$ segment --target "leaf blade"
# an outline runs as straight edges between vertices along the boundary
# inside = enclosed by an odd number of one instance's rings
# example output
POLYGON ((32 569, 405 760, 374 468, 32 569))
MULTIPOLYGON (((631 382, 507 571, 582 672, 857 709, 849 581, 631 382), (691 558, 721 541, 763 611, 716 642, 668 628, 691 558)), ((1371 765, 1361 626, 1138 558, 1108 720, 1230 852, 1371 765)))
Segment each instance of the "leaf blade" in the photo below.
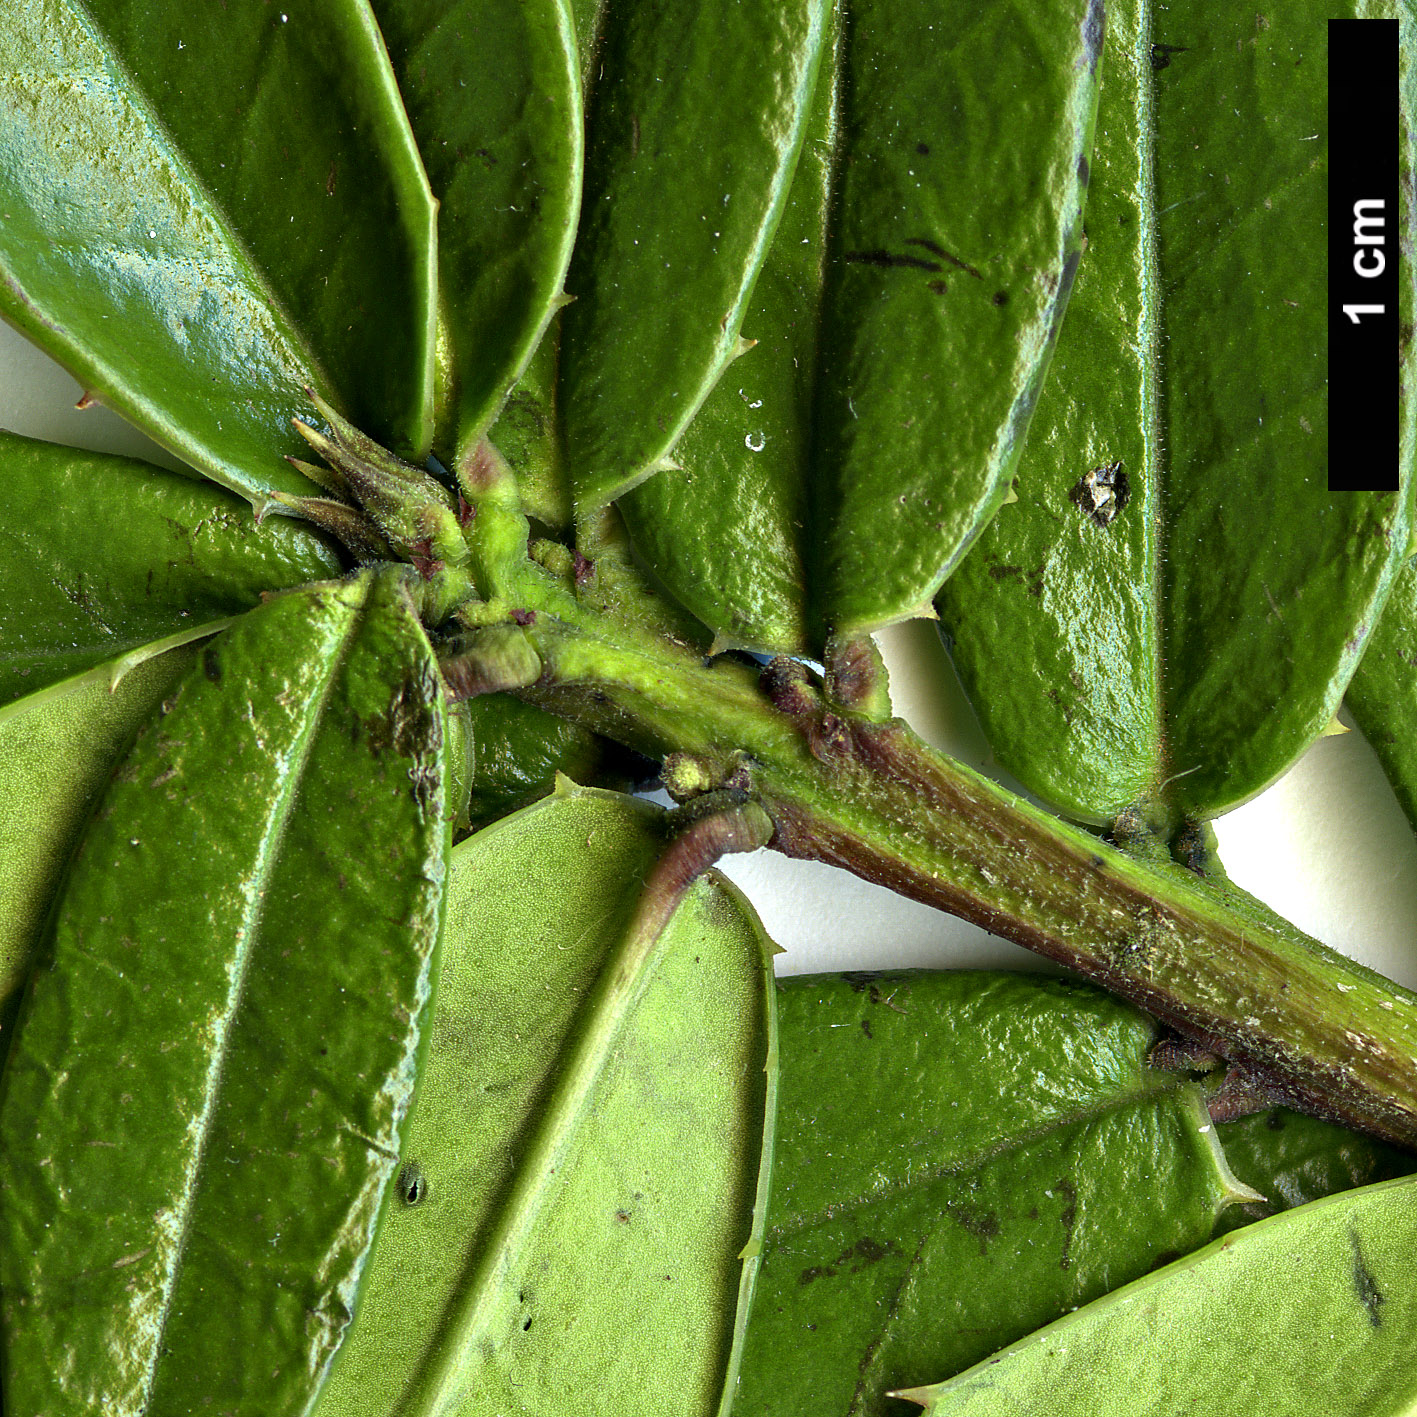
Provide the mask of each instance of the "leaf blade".
POLYGON ((1110 822, 1135 803, 1153 803, 1173 819, 1214 816, 1253 795, 1293 762, 1330 721, 1390 583, 1410 525, 1412 478, 1402 496, 1326 492, 1322 260, 1310 249, 1325 229, 1325 20, 1328 12, 1300 6, 1269 18, 1211 13, 1138 4, 1115 6, 1091 194, 1088 253, 1018 484, 1019 502, 1006 508, 937 600, 954 659, 1001 763, 1031 789, 1082 821, 1110 822))
POLYGON ((317 1408, 320 1417, 497 1412, 510 1400, 556 1404, 573 1390, 588 1413, 716 1412, 731 1347, 742 1243, 750 1237, 768 1095, 770 992, 761 933, 743 901, 703 883, 669 928, 645 1001, 628 1022, 578 1133, 555 1166, 558 1179, 523 1172, 538 1111, 554 1106, 578 1039, 600 1025, 584 1016, 596 976, 614 956, 640 878, 662 845, 653 808, 600 792, 563 787, 559 794, 476 835, 458 849, 432 1058, 404 1158, 426 1185, 426 1200, 391 1211, 360 1317, 317 1408), (509 1208, 525 1207, 530 1187, 537 1220, 529 1239, 501 1260, 486 1251, 509 1208), (715 1001, 715 1009, 685 1011, 686 990, 715 1001))
POLYGON ((668 453, 735 353, 748 297, 778 220, 802 137, 803 120, 817 72, 826 4, 811 0, 804 5, 751 10, 726 4, 695 10, 696 45, 686 46, 683 13, 642 7, 617 19, 599 39, 599 54, 612 80, 598 80, 590 119, 585 202, 567 291, 577 299, 563 321, 560 375, 566 447, 579 512, 589 514, 647 476, 668 453))
POLYGON ((827 635, 858 633, 929 611, 929 599, 1002 500, 1051 351, 1077 259, 1101 34, 1101 12, 1088 4, 1061 3, 1027 11, 860 4, 843 13, 830 47, 787 217, 764 266, 743 330, 763 341, 714 392, 674 455, 685 471, 664 473, 634 489, 623 503, 635 539, 658 574, 728 645, 820 656, 827 635))
POLYGON ((134 750, 84 840, 59 907, 53 943, 33 974, 0 1100, 6 1225, 0 1252, 6 1317, 8 1403, 158 1416, 214 1396, 247 1413, 307 1404, 349 1317, 408 1104, 440 915, 447 827, 442 808, 441 716, 431 655, 394 579, 366 579, 275 599, 205 650, 163 716, 134 750), (247 697, 277 645, 293 653, 277 693, 247 697), (378 880, 356 874, 372 835, 393 852, 378 880), (82 1217, 67 1209, 67 1195, 89 1198, 82 1217), (340 950, 359 931, 364 950, 340 950), (205 847, 194 861, 189 832, 205 847), (56 1205, 70 1219, 51 1227, 56 1205), (181 1358, 201 1351, 200 1369, 181 1358))
POLYGON ((950 1381, 907 1394, 931 1415, 996 1412, 1004 1402, 1020 1414, 1084 1410, 1106 1417, 1160 1413, 1181 1400, 1199 1417, 1233 1412, 1237 1392, 1276 1417, 1297 1417, 1315 1411, 1379 1416, 1406 1412, 1417 1389, 1407 1356, 1417 1303, 1407 1277, 1412 1246, 1414 1181, 1407 1177, 1337 1196, 1264 1220, 1103 1299, 950 1381), (1288 1341, 1306 1353, 1317 1331, 1326 1334, 1324 1362, 1274 1363, 1270 1344, 1288 1341), (1269 1340, 1261 1350, 1249 1340, 1258 1319, 1269 1340), (1133 1357, 1124 1376, 1112 1358, 1121 1350, 1133 1357))
POLYGON ((126 458, 79 451, 0 432, 0 542, 7 550, 0 564, 0 598, 5 606, 0 632, 0 704, 190 625, 235 615, 255 606, 263 593, 338 575, 342 567, 335 552, 306 525, 281 517, 256 525, 245 502, 221 489, 126 458))
POLYGON ((1155 1026, 1141 1014, 1075 983, 1031 976, 962 972, 797 977, 779 984, 782 1072, 773 1195, 735 1412, 755 1417, 883 1411, 885 1392, 925 1372, 962 1367, 1014 1336, 1209 1238, 1217 1211, 1238 1196, 1194 1083, 1146 1067, 1155 1026))
POLYGON ((89 10, 70 0, 50 0, 16 15, 2 42, 11 93, 0 132, 0 180, 8 218, 0 230, 0 310, 100 397, 190 464, 264 508, 268 491, 307 492, 308 484, 279 459, 301 451, 288 420, 306 407, 301 389, 312 384, 389 442, 425 453, 430 432, 433 328, 432 205, 381 45, 364 9, 350 0, 321 0, 317 9, 290 13, 233 7, 196 26, 182 9, 152 0, 110 0, 89 10), (258 161, 225 161, 254 142, 258 161), (330 81, 346 69, 360 76, 357 85, 330 81))

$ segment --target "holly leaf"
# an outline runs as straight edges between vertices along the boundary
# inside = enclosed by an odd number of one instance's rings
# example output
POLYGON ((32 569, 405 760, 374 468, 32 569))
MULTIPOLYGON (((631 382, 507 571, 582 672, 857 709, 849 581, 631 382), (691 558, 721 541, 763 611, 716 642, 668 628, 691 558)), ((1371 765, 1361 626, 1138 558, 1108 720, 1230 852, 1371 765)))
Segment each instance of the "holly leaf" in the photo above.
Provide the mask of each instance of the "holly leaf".
POLYGON ((735 1412, 741 1416, 884 1413, 886 1391, 934 1373, 957 1371, 1003 1344, 1206 1241, 1222 1208, 1254 1195, 1231 1177, 1196 1081, 1146 1065, 1157 1032, 1151 1019, 1088 986, 1037 976, 963 972, 798 977, 779 984, 781 1070, 772 1198, 735 1412))
POLYGON ((648 481, 621 503, 637 544, 659 578, 727 644, 820 657, 829 634, 854 635, 930 610, 931 597, 1003 501, 1063 315, 1078 260, 1102 31, 1102 8, 1077 0, 1056 0, 1042 7, 857 4, 838 15, 790 203, 743 326, 760 343, 720 385, 673 454, 683 468, 648 481))
POLYGON ((582 175, 581 74, 573 17, 565 0, 503 0, 449 5, 428 0, 374 0, 373 7, 438 205, 438 257, 440 313, 440 443, 471 446, 483 435, 536 346, 562 296, 562 283, 575 238, 582 175))
POLYGON ((1417 1291, 1410 1282, 1417 1179, 1405 1178, 1328 1198, 1253 1225, 1098 1301, 944 1383, 900 1392, 932 1417, 961 1417, 1004 1410, 1028 1415, 1074 1411, 1105 1417, 1150 1417, 1180 1409, 1204 1417, 1234 1413, 1237 1401, 1277 1417, 1304 1417, 1316 1411, 1384 1417, 1408 1411, 1417 1391, 1410 1355, 1417 1314, 1417 1291), (1311 1362, 1316 1336, 1322 1336, 1322 1360, 1311 1362))
POLYGON ((382 43, 367 10, 353 0, 293 0, 284 7, 233 5, 202 14, 159 0, 110 0, 88 6, 59 0, 11 15, 0 41, 8 97, 0 112, 0 311, 101 399, 193 466, 265 510, 272 492, 309 493, 310 485, 281 459, 302 450, 288 420, 306 406, 301 389, 312 384, 383 441, 422 457, 431 439, 434 311, 434 206, 382 43))
MULTIPOLYGON (((150 718, 190 666, 196 651, 189 636, 174 646, 155 645, 0 707, 0 905, 0 1056, 8 1047, 23 985, 67 863, 117 762, 121 761, 141 725, 150 718)), ((202 626, 204 636, 223 626, 202 626)))
POLYGON ((342 563, 332 547, 308 526, 283 517, 255 524, 245 501, 221 489, 127 458, 80 451, 0 432, 0 542, 7 550, 0 564, 0 595, 6 608, 0 631, 0 703, 35 691, 161 638, 253 608, 264 593, 329 578, 340 573, 342 563))
POLYGON ((441 919, 447 840, 441 695, 435 666, 398 572, 291 593, 267 603, 206 647, 112 780, 75 857, 27 991, 0 1092, 0 1290, 4 1304, 5 1404, 14 1410, 79 1409, 160 1417, 215 1398, 231 1413, 305 1410, 351 1316, 414 1089, 441 919))
MULTIPOLYGON (((1403 437, 1403 494, 1327 492, 1324 246, 1326 223, 1326 23, 1334 8, 1296 3, 1266 15, 1181 3, 1161 9, 1128 0, 1109 9, 1110 34, 1089 208, 1087 253, 1011 506, 1006 507, 938 600, 958 670, 1001 765, 1072 817, 1106 823, 1140 801, 1168 820, 1212 816, 1252 796, 1288 767, 1331 721, 1391 585, 1409 537, 1413 436, 1403 437)), ((1410 302, 1414 270, 1406 264, 1403 299, 1410 302)), ((1403 107, 1410 140, 1413 96, 1403 107)))
POLYGON ((1373 634, 1369 648, 1348 689, 1347 701, 1355 720, 1376 753, 1409 820, 1417 827, 1417 673, 1417 561, 1409 561, 1403 570, 1373 634))
POLYGON ((454 851, 441 981, 426 1073, 402 1155, 399 1197, 385 1221, 358 1319, 315 1411, 321 1417, 499 1413, 513 1405, 557 1411, 571 1392, 586 1414, 727 1413, 741 1304, 751 1295, 772 1126, 775 1063, 769 944, 747 902, 722 879, 700 880, 648 954, 635 925, 643 880, 666 845, 662 813, 640 801, 568 786, 554 796, 477 834, 454 851))

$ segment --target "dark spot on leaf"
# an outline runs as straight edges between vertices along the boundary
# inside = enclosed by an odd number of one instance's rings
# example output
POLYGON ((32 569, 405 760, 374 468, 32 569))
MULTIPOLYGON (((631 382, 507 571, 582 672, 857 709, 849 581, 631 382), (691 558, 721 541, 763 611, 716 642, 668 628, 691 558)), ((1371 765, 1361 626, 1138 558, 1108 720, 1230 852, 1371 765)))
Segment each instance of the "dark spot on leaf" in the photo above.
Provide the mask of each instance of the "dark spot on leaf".
POLYGON ((1105 8, 1102 0, 1092 0, 1084 20, 1082 37, 1085 59, 1090 72, 1094 72, 1104 44, 1105 8))
POLYGON ((577 548, 573 553, 573 566, 574 580, 577 587, 582 587, 589 581, 594 572, 593 562, 585 557, 577 548))
POLYGON ((1265 1125, 1269 1130, 1276 1131, 1283 1130, 1287 1124, 1286 1118, 1282 1109, 1274 1109, 1266 1119, 1265 1125))
POLYGON ((1190 51, 1189 47, 1154 43, 1150 47, 1150 61, 1153 72, 1159 72, 1169 67, 1172 55, 1190 51))
POLYGON ((1054 1184, 1066 1200, 1060 1215, 1060 1220, 1064 1233, 1059 1267, 1067 1271, 1071 1263, 1070 1251, 1073 1240, 1077 1213, 1077 1192, 1073 1184, 1065 1178, 1061 1178, 1054 1184))
POLYGON ((1009 297, 1007 291, 1000 290, 995 292, 992 298, 992 303, 996 306, 1002 306, 1008 303, 1009 297))
POLYGON ((905 244, 917 246, 928 251, 932 254, 966 272, 977 279, 983 279, 981 272, 941 246, 929 238, 907 238, 905 244))
POLYGON ((927 287, 931 292, 942 296, 948 292, 948 287, 946 282, 942 279, 936 279, 928 282, 927 287))
POLYGON ((337 163, 332 160, 327 176, 325 188, 328 197, 335 195, 338 174, 337 169, 337 163))
POLYGON ((881 1243, 864 1236, 842 1251, 831 1263, 821 1266, 813 1266, 803 1270, 799 1277, 799 1284, 806 1285, 819 1278, 837 1276, 845 1266, 848 1273, 855 1274, 892 1254, 899 1253, 894 1241, 881 1243))
POLYGON ((990 578, 997 582, 1013 579, 1022 584, 1027 593, 1033 596, 1040 596, 1044 586, 1046 562, 1030 570, 1018 566, 1002 564, 993 564, 988 567, 990 578))
POLYGON ((401 1167, 397 1180, 398 1195, 403 1204, 410 1207, 419 1205, 426 1199, 428 1188, 426 1179, 417 1161, 408 1161, 401 1167))
POLYGON ((203 668, 206 679, 214 683, 220 683, 222 678, 222 671, 218 654, 214 647, 207 647, 203 653, 203 668))
POLYGON ((916 144, 916 151, 920 156, 929 155, 931 151, 929 145, 922 141, 916 144))
POLYGON ((631 1218, 631 1213, 623 1209, 617 1209, 614 1217, 617 1223, 624 1224, 628 1224, 631 1218))
POLYGON ((996 1214, 991 1211, 977 1212, 965 1206, 946 1202, 946 1210, 950 1218, 968 1232, 979 1240, 979 1255, 986 1256, 989 1241, 1001 1234, 1001 1228, 996 1214))
POLYGON ((1090 181, 1090 165, 1086 154, 1080 154, 1077 163, 1077 173, 1080 180, 1083 185, 1087 185, 1090 181))
POLYGON ((862 1018, 860 1022, 863 1032, 868 1039, 874 1038, 870 1022, 868 1018, 862 1018))
POLYGON ((1370 1324, 1374 1329, 1382 1327, 1381 1307, 1386 1301, 1366 1265, 1357 1233, 1349 1231, 1353 1252, 1353 1280, 1356 1294, 1359 1301, 1367 1311, 1370 1324))
POLYGON ((532 1318, 528 1317, 525 1321, 522 1326, 524 1332, 529 1331, 532 1325, 532 1318))
POLYGON ((879 998, 879 991, 875 986, 875 981, 884 977, 884 971, 852 971, 843 973, 841 977, 856 993, 864 992, 869 988, 871 992, 873 1002, 877 1002, 879 998))
POLYGON ((513 609, 510 613, 513 621, 519 625, 526 626, 535 624, 537 616, 535 610, 519 609, 513 609))
POLYGON ((938 263, 907 255, 897 255, 882 249, 875 249, 843 253, 843 262, 870 265, 882 268, 904 267, 921 269, 932 272, 936 272, 942 269, 938 263))
POLYGON ((1069 497, 1090 521, 1102 528, 1109 527, 1126 507, 1130 498, 1129 481, 1119 460, 1090 470, 1084 474, 1069 492, 1069 497))

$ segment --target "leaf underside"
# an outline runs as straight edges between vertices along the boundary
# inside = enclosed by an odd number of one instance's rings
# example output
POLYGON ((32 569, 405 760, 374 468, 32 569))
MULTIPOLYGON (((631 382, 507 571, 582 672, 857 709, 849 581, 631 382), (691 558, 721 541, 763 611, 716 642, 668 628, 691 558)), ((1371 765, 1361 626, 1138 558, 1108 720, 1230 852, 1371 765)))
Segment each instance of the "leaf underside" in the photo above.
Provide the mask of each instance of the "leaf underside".
POLYGON ((1161 1417, 1181 1409, 1198 1417, 1231 1417, 1238 1409, 1287 1417, 1306 1417, 1317 1412, 1392 1417, 1411 1411, 1417 1384, 1410 1358, 1417 1317, 1417 1289, 1411 1284, 1411 1254, 1417 1231, 1417 1178, 1410 1177, 1336 1196, 1258 1223, 1087 1307, 949 1382, 909 1394, 932 1417, 983 1417, 1004 1411, 1027 1417, 1082 1411, 1101 1417, 1161 1417))
POLYGON ((427 1071, 402 1155, 401 1196, 385 1222, 358 1320, 316 1410, 320 1417, 391 1417, 561 1410, 573 1392, 577 1411, 615 1416, 716 1413, 731 1354, 744 1249, 752 1234, 772 1091, 769 946, 747 903, 721 881, 701 881, 661 938, 646 990, 589 1076, 567 1076, 577 1040, 597 1026, 598 977, 611 970, 643 879, 664 844, 658 811, 641 802, 563 785, 557 795, 478 834, 454 851, 441 982, 427 1071), (554 1140, 550 1172, 528 1172, 537 1126, 562 1090, 589 1083, 588 1102, 554 1140), (486 1251, 510 1214, 523 1216, 506 1251, 486 1251))

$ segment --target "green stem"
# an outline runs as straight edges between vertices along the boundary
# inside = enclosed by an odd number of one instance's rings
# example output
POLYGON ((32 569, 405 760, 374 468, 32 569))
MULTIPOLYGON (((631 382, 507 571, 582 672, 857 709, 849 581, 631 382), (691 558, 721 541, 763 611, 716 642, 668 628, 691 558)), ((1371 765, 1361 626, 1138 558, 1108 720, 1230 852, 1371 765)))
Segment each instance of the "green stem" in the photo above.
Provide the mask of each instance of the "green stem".
POLYGON ((1271 1092, 1297 1107, 1417 1148, 1417 996, 1306 937, 1240 893, 1171 864, 1137 859, 1047 814, 926 746, 900 721, 881 722, 828 702, 800 672, 770 665, 762 684, 747 666, 723 661, 708 667, 698 655, 592 606, 549 578, 520 588, 542 606, 523 631, 542 671, 520 696, 666 761, 666 781, 681 797, 723 786, 754 796, 774 823, 771 845, 787 855, 829 862, 1035 950, 1110 989, 1251 1072, 1271 1092))

